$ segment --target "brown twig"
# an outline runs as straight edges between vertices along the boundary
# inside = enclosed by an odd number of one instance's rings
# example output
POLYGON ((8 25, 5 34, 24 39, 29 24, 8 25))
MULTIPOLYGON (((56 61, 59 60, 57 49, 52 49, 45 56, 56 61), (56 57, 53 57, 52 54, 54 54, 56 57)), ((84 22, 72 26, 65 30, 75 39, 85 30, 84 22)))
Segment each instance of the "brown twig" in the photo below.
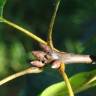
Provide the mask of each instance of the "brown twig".
MULTIPOLYGON (((92 57, 91 59, 91 55, 87 55, 77 54, 64 52, 58 52, 55 54, 57 54, 59 59, 65 64, 73 64, 74 62, 74 64, 78 63, 82 63, 89 64, 93 62, 93 64, 96 60, 96 58, 94 61, 92 57)), ((95 56, 94 55, 94 57, 95 57, 95 56)))

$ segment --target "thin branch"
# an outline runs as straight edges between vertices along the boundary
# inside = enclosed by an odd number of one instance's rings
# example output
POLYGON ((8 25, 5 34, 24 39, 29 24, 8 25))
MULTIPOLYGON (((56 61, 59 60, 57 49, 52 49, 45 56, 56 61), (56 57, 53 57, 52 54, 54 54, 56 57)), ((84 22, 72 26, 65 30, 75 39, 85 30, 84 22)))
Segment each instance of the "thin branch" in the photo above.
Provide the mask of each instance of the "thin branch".
POLYGON ((69 80, 66 73, 65 72, 65 68, 64 63, 61 63, 61 65, 59 71, 62 76, 64 80, 68 90, 68 94, 70 94, 67 96, 74 96, 74 92, 73 91, 69 80))
POLYGON ((35 73, 39 73, 43 71, 39 68, 35 67, 31 67, 29 68, 24 70, 20 72, 14 74, 7 77, 2 80, 0 80, 0 85, 2 85, 18 77, 28 74, 35 73))
MULTIPOLYGON (((78 54, 63 52, 65 53, 61 52, 61 54, 59 51, 59 59, 60 59, 66 64, 71 64, 75 63, 73 64, 80 63, 84 63, 89 64, 93 62, 93 64, 96 60, 95 58, 94 61, 92 57, 91 59, 91 55, 86 55, 78 54)), ((95 55, 94 57, 96 57, 95 55)))
POLYGON ((22 27, 21 27, 18 25, 12 22, 7 20, 4 18, 0 17, 0 20, 3 20, 1 21, 8 25, 14 28, 19 30, 27 35, 35 40, 40 43, 42 43, 46 45, 48 44, 43 40, 31 32, 22 27))
POLYGON ((53 48, 52 35, 53 28, 56 16, 60 3, 61 0, 57 0, 55 7, 54 12, 52 16, 51 21, 49 25, 48 34, 48 43, 51 48, 53 48))
POLYGON ((66 73, 64 71, 63 77, 65 81, 65 83, 67 87, 69 95, 70 96, 74 96, 74 92, 73 91, 69 80, 66 73))

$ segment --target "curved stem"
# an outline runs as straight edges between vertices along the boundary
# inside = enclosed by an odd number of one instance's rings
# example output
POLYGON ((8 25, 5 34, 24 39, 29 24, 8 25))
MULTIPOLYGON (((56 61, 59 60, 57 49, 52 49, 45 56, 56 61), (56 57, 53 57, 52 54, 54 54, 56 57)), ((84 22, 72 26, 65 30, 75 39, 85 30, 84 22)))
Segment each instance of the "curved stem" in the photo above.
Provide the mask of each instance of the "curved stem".
POLYGON ((61 0, 57 0, 56 4, 53 15, 52 16, 51 21, 49 25, 48 34, 48 42, 49 46, 53 49, 52 34, 53 28, 56 16, 60 3, 61 0))
POLYGON ((11 26, 16 29, 20 30, 21 32, 26 34, 35 40, 40 43, 42 43, 46 45, 48 44, 43 40, 34 34, 27 30, 22 27, 21 27, 18 25, 5 19, 5 18, 0 17, 0 18, 2 21, 3 22, 9 25, 10 26, 11 26))
POLYGON ((0 85, 2 85, 18 77, 25 75, 25 74, 38 73, 42 72, 42 70, 36 67, 31 67, 29 68, 24 70, 20 72, 14 74, 7 77, 2 80, 0 80, 0 85))
POLYGON ((60 73, 62 76, 64 80, 67 87, 69 96, 74 96, 74 94, 69 80, 66 73, 65 72, 65 68, 64 64, 61 64, 60 69, 59 68, 60 73))

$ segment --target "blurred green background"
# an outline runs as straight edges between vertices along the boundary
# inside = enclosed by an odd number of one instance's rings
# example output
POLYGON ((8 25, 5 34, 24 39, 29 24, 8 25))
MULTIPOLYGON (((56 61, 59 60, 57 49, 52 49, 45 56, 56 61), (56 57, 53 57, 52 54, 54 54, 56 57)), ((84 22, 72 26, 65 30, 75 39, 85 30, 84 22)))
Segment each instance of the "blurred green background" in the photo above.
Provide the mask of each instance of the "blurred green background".
MULTIPOLYGON (((86 54, 96 54, 96 0, 62 0, 60 6, 57 16, 54 29, 53 36, 54 46, 59 49, 63 51, 86 54)), ((30 56, 32 50, 38 50, 38 43, 29 37, 15 29, 10 27, 6 24, 0 23, 0 79, 27 68, 31 65, 26 61, 31 58, 31 54, 30 56)), ((29 1, 23 0, 7 0, 7 2, 4 9, 4 17, 5 17, 9 20, 14 22, 17 24, 22 26, 27 29, 31 31, 38 36, 44 39, 45 40, 47 40, 47 35, 48 27, 53 11, 55 3, 55 0, 27 0, 29 1)), ((62 81, 62 77, 60 76, 56 70, 53 70, 49 68, 47 68, 43 73, 37 74, 32 74, 20 77, 8 83, 1 86, 0 87, 0 96, 37 96, 47 87, 52 84, 57 82, 62 81)), ((92 70, 96 68, 96 65, 76 64, 71 64, 73 65, 68 65, 66 66, 66 70, 69 76, 69 77, 79 72, 92 70)), ((90 89, 85 91, 79 94, 76 95, 78 96, 95 96, 96 92, 96 88, 92 88, 90 89)))

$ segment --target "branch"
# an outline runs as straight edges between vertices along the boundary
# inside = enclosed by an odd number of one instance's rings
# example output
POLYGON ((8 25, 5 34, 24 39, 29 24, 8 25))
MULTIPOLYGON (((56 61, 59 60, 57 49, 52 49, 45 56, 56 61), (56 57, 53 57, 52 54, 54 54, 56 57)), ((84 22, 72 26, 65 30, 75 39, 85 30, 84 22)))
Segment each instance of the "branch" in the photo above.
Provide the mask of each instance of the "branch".
POLYGON ((12 22, 7 20, 4 18, 0 17, 0 20, 3 20, 1 21, 8 25, 16 29, 20 30, 20 32, 24 33, 35 40, 40 43, 42 43, 46 45, 48 44, 43 40, 31 32, 24 28, 19 26, 19 25, 16 24, 12 22))
POLYGON ((57 0, 55 7, 54 12, 52 16, 51 21, 49 25, 48 34, 48 42, 49 46, 53 49, 52 34, 53 28, 56 16, 60 3, 61 0, 57 0))
POLYGON ((59 71, 63 78, 65 82, 66 86, 68 90, 68 94, 70 94, 67 96, 74 96, 74 92, 73 91, 69 80, 66 73, 65 72, 65 68, 64 63, 61 63, 59 70, 59 71))
POLYGON ((74 96, 74 93, 69 80, 66 73, 64 71, 63 77, 66 85, 68 89, 69 96, 74 96))
POLYGON ((71 64, 75 63, 73 64, 80 63, 84 63, 88 64, 93 63, 94 64, 96 60, 96 55, 95 57, 94 55, 95 59, 92 58, 92 55, 86 55, 76 54, 72 53, 62 52, 57 54, 59 55, 59 59, 63 59, 61 60, 66 64, 71 64))
MULTIPOLYGON (((43 50, 44 51, 32 51, 33 55, 40 61, 44 60, 42 61, 48 63, 53 63, 53 61, 59 61, 63 62, 65 64, 70 64, 83 63, 90 64, 90 63, 94 64, 96 61, 96 56, 90 55, 77 54, 65 52, 59 51, 52 49, 47 45, 42 44, 40 45, 43 50)), ((57 63, 60 64, 59 62, 57 63)))
POLYGON ((0 85, 2 85, 18 77, 28 74, 35 73, 39 73, 43 71, 39 68, 35 67, 31 67, 29 68, 24 70, 20 72, 14 74, 7 77, 2 80, 0 80, 0 85))

